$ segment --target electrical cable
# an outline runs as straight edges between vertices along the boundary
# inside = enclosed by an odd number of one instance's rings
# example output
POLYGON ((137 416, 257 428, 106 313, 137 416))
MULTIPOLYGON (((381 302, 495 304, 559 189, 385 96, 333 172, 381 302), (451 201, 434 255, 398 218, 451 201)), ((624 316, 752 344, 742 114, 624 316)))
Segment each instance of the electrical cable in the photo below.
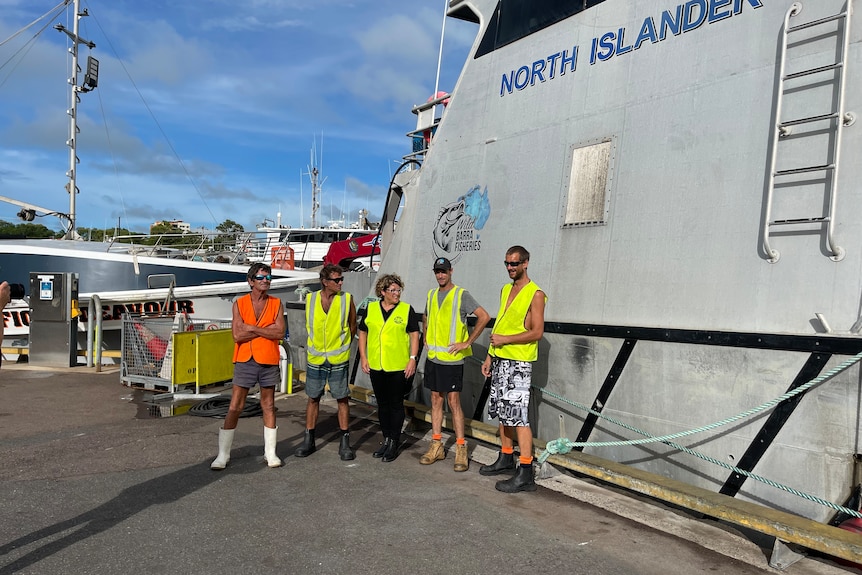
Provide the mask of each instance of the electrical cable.
MULTIPOLYGON (((204 400, 194 405, 188 412, 189 415, 204 417, 225 418, 229 410, 231 399, 229 396, 220 396, 204 400)), ((263 413, 259 400, 252 398, 247 398, 242 411, 238 417, 252 417, 261 416, 263 413)))

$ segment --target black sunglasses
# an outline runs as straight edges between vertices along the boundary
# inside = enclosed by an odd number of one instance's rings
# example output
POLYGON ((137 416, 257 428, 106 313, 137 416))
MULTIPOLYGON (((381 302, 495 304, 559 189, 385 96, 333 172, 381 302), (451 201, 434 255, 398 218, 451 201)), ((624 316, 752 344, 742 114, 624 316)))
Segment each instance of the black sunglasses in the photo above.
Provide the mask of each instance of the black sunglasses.
POLYGON ((504 266, 509 267, 516 267, 524 263, 524 260, 515 261, 509 262, 511 261, 505 261, 504 259, 504 266))
POLYGON ((344 278, 343 277, 340 277, 336 278, 326 278, 330 281, 338 283, 342 283, 344 280, 344 278))

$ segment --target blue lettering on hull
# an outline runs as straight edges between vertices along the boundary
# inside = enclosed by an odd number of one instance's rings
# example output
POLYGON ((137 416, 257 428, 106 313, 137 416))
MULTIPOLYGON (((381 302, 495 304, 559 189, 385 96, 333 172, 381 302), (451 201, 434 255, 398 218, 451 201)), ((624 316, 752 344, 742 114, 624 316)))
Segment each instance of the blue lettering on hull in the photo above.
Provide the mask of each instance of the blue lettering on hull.
MULTIPOLYGON (((656 44, 674 36, 695 31, 704 27, 741 14, 744 9, 762 9, 764 0, 688 0, 669 10, 665 10, 656 18, 648 16, 638 28, 638 32, 633 41, 627 40, 625 26, 593 37, 590 43, 589 64, 593 65, 636 51, 649 44, 656 44)), ((562 76, 577 69, 578 45, 556 52, 542 59, 518 67, 501 75, 500 97, 562 76)))

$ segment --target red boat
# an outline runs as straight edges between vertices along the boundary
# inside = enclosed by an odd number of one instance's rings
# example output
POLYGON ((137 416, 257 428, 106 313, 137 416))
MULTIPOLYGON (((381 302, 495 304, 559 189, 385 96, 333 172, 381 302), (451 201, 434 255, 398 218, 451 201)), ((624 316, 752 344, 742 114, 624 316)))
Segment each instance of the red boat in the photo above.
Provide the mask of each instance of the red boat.
POLYGON ((351 263, 358 258, 369 258, 380 253, 378 234, 376 232, 369 234, 346 240, 339 241, 331 243, 328 251, 324 259, 324 264, 330 263, 338 265, 347 270, 351 263))

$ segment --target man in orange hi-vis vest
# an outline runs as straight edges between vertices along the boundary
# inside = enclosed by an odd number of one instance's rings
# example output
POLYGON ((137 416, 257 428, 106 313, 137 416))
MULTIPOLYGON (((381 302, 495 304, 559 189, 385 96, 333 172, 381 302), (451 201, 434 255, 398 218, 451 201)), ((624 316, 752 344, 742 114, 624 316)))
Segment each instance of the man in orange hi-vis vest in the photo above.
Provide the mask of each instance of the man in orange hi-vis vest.
POLYGON ((263 412, 264 430, 265 459, 269 467, 279 467, 283 463, 275 454, 277 434, 274 400, 275 388, 280 382, 279 353, 279 342, 285 335, 285 323, 282 303, 279 299, 268 295, 272 278, 270 265, 255 263, 250 266, 247 278, 252 291, 234 301, 232 319, 232 331, 235 344, 233 360, 235 366, 230 407, 223 426, 219 431, 219 455, 211 464, 213 470, 223 470, 229 461, 234 432, 248 393, 258 383, 260 387, 260 404, 263 412))

